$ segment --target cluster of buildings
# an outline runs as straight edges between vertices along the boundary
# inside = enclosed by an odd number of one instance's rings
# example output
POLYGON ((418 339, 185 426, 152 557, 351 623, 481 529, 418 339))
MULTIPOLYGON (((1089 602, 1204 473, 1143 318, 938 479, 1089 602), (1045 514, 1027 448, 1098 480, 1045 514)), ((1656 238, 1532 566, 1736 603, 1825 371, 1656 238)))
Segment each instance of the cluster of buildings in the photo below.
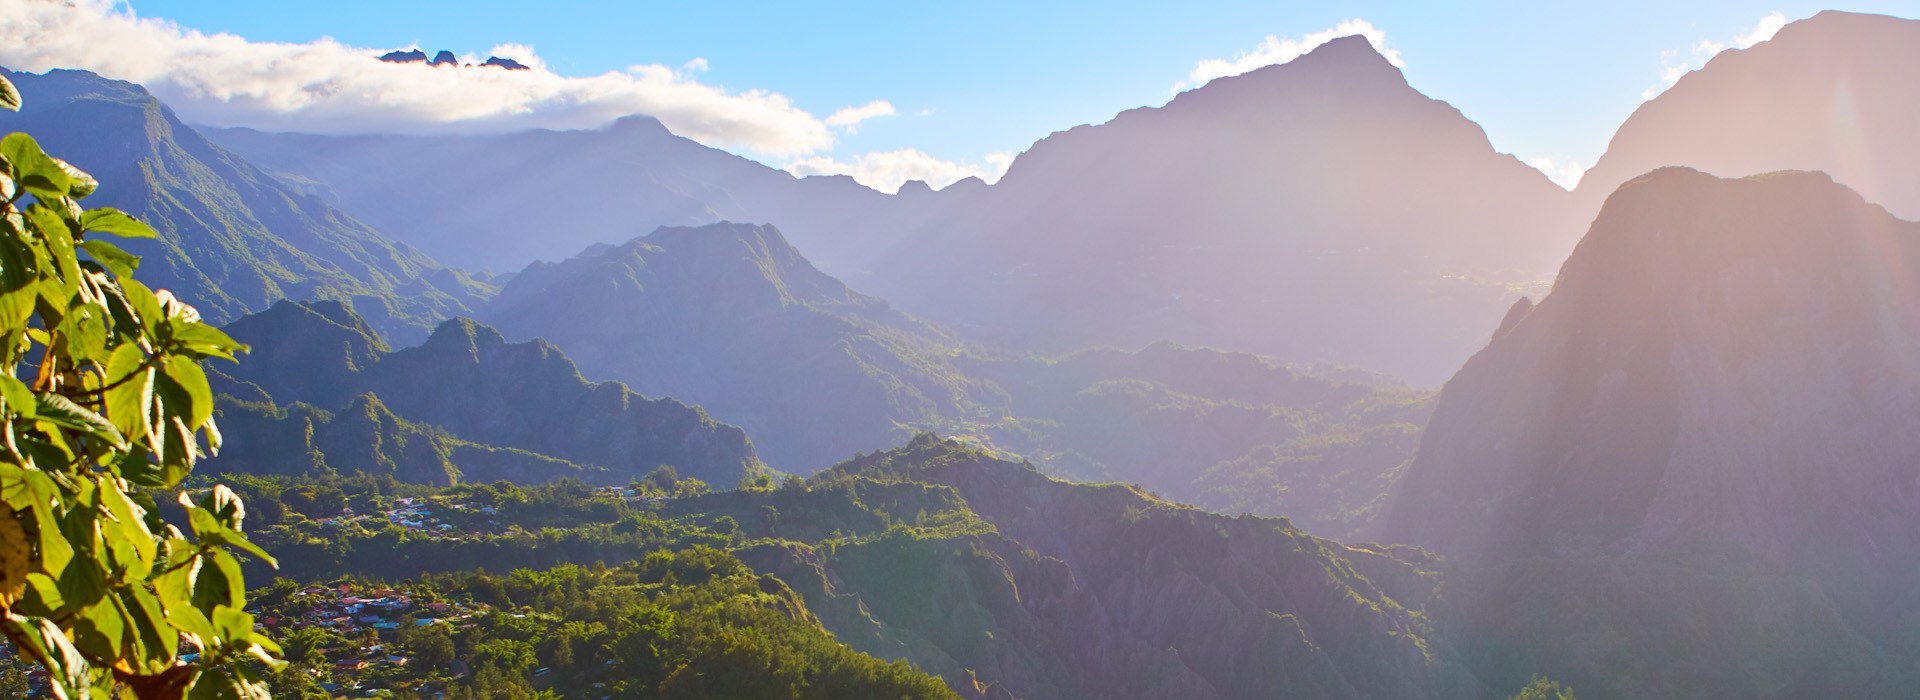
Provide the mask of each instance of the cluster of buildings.
POLYGON ((423 627, 437 624, 472 625, 471 617, 488 613, 490 607, 483 604, 474 609, 458 603, 417 600, 406 591, 389 588, 369 589, 343 583, 331 586, 311 586, 299 592, 303 612, 285 617, 264 614, 256 621, 279 637, 306 627, 320 627, 352 640, 342 646, 326 650, 331 669, 331 681, 320 685, 329 692, 337 693, 346 688, 365 693, 377 690, 364 688, 363 677, 403 669, 413 661, 385 644, 403 626, 423 627), (367 629, 378 635, 371 639, 361 633, 367 629))
POLYGON ((471 527, 475 522, 473 518, 462 518, 469 526, 465 528, 445 521, 435 509, 443 507, 449 510, 462 511, 485 517, 489 524, 498 511, 491 506, 473 507, 459 503, 441 505, 424 498, 399 498, 381 514, 357 514, 350 508, 335 517, 317 520, 324 527, 335 528, 353 525, 377 529, 381 521, 404 528, 409 532, 434 538, 455 540, 484 536, 484 532, 471 527))

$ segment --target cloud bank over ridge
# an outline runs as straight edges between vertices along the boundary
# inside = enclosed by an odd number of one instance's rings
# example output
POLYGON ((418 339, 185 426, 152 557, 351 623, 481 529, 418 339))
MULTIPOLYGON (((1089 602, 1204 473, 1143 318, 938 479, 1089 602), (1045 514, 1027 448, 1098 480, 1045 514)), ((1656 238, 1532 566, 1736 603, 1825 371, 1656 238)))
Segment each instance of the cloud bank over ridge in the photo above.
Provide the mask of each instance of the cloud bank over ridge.
POLYGON ((550 71, 529 45, 501 45, 494 52, 530 66, 524 71, 383 63, 375 57, 397 47, 354 47, 326 38, 304 43, 261 42, 230 34, 200 32, 162 19, 144 18, 112 0, 0 0, 0 64, 16 70, 83 69, 146 86, 190 122, 218 126, 244 126, 323 133, 489 132, 541 128, 571 129, 600 127, 621 116, 639 113, 655 116, 676 133, 706 143, 781 158, 795 158, 830 149, 835 140, 828 122, 798 107, 782 94, 763 90, 733 91, 697 80, 706 63, 698 58, 679 68, 648 63, 592 76, 563 76, 550 71))

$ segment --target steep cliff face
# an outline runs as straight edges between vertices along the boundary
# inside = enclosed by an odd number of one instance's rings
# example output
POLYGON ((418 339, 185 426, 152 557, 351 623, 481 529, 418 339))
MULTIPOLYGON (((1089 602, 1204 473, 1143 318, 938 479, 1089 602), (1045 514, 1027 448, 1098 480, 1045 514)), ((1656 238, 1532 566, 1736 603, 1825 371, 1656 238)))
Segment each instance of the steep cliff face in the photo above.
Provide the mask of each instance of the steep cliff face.
POLYGON ((494 330, 464 318, 446 322, 421 346, 390 352, 351 310, 338 304, 283 302, 228 326, 230 334, 256 349, 239 364, 215 366, 214 386, 222 395, 222 420, 247 424, 213 466, 238 470, 301 473, 319 464, 337 470, 391 473, 400 478, 441 483, 456 479, 535 481, 571 476, 599 483, 624 483, 664 464, 723 488, 763 468, 744 432, 676 400, 643 398, 617 383, 587 383, 566 357, 546 343, 508 343, 494 330))
MULTIPOLYGON (((1920 401, 1920 226, 1897 219, 1819 173, 1779 173, 1729 181, 1685 169, 1664 169, 1630 182, 1614 194, 1564 268, 1553 292, 1533 308, 1518 307, 1498 335, 1448 383, 1387 521, 1387 540, 1427 545, 1488 587, 1481 620, 1534 618, 1503 631, 1548 629, 1541 606, 1578 604, 1542 591, 1582 591, 1636 610, 1649 627, 1620 634, 1620 646, 1568 655, 1602 676, 1601 660, 1639 639, 1691 651, 1662 658, 1625 651, 1640 667, 1615 678, 1679 677, 1628 692, 1670 693, 1725 682, 1761 695, 1846 691, 1861 678, 1828 663, 1895 658, 1911 645, 1920 533, 1920 435, 1910 426, 1920 401), (1737 622, 1764 609, 1798 620, 1806 634, 1789 643, 1777 632, 1740 634, 1737 622), (1745 593, 1738 603, 1707 595, 1722 584, 1745 593), (1832 655, 1798 653, 1811 643, 1832 655), (1724 674, 1760 665, 1748 678, 1724 674), (1716 646, 1719 634, 1741 640, 1716 646)), ((1878 666, 1880 682, 1915 669, 1878 666)))
POLYGON ((1025 698, 1453 697, 1475 693, 1476 684, 1453 663, 1424 617, 1398 601, 1425 602, 1439 582, 1417 562, 1308 536, 1281 519, 1219 517, 1154 499, 1126 486, 1064 483, 949 441, 921 436, 904 448, 857 458, 817 477, 810 490, 716 495, 685 507, 715 513, 763 514, 741 520, 751 532, 803 538, 828 527, 852 537, 829 546, 766 548, 745 558, 795 583, 827 626, 854 647, 877 655, 907 658, 961 688, 1025 698), (842 516, 828 523, 815 513, 869 512, 875 523, 842 516), (882 512, 913 526, 889 528, 882 512))

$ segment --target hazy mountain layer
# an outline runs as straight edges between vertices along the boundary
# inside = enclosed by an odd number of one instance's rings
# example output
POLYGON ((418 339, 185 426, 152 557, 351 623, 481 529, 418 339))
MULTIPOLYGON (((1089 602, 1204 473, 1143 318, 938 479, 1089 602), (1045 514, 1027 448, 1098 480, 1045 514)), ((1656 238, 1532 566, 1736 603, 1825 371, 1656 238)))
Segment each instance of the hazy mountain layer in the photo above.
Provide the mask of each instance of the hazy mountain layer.
MULTIPOLYGON (((262 132, 246 129, 208 129, 208 136, 288 180, 310 188, 356 216, 452 264, 507 273, 539 260, 555 261, 595 243, 617 244, 660 226, 702 225, 725 220, 776 223, 825 265, 844 273, 864 268, 882 246, 938 205, 928 193, 914 190, 897 197, 872 190, 846 177, 796 178, 786 172, 674 135, 651 117, 633 115, 600 130, 527 132, 501 135, 404 135, 326 136, 262 132), (527 219, 528 183, 566 182, 572 206, 544 210, 536 223, 527 219)), ((976 179, 959 190, 982 185, 976 179)))
MULTIPOLYGON (((0 112, 0 131, 23 131, 104 183, 87 204, 123 209, 156 227, 159 240, 125 242, 126 249, 143 257, 140 277, 152 287, 170 289, 193 302, 210 320, 225 321, 265 308, 276 300, 325 298, 349 301, 384 334, 407 340, 422 338, 437 321, 464 312, 469 304, 491 292, 491 287, 441 265, 409 246, 388 240, 358 221, 312 197, 292 189, 180 123, 173 112, 138 86, 81 71, 54 70, 44 75, 5 73, 29 97, 20 113, 0 112)), ((389 190, 383 196, 406 198, 405 190, 389 190)))
POLYGON ((1004 414, 1005 399, 994 387, 961 375, 948 361, 958 344, 939 330, 892 310, 884 301, 859 294, 814 268, 772 227, 720 224, 697 228, 664 228, 619 246, 596 248, 559 263, 533 265, 516 275, 481 315, 512 338, 542 338, 561 347, 592 377, 624 381, 646 394, 672 396, 705 406, 717 416, 746 429, 771 465, 786 471, 812 472, 854 452, 899 443, 914 425, 1004 414))
POLYGON ((1772 39, 1747 49, 1725 51, 1656 98, 1643 104, 1617 131, 1604 157, 1584 177, 1578 190, 1582 211, 1591 214, 1619 184, 1661 166, 1688 166, 1724 177, 1739 177, 1785 169, 1820 170, 1905 219, 1920 217, 1920 107, 1920 30, 1920 20, 1829 11, 1786 25, 1772 39))
POLYGON ((483 314, 513 338, 544 338, 568 352, 590 377, 622 380, 651 395, 671 396, 704 406, 720 419, 744 427, 771 465, 806 474, 853 453, 896 444, 916 429, 940 429, 1031 459, 1051 473, 1085 479, 1131 481, 1176 498, 1237 513, 1294 514, 1314 533, 1365 537, 1411 451, 1430 404, 1427 392, 1307 376, 1256 357, 1160 344, 1139 353, 1091 351, 1055 360, 979 350, 856 292, 816 269, 773 228, 723 223, 699 228, 666 228, 618 247, 598 247, 562 263, 534 265, 514 278, 483 314))
POLYGON ((1562 665, 1582 689, 1608 687, 1624 696, 1711 694, 1750 697, 1874 695, 1920 676, 1913 663, 1919 539, 1920 436, 1910 426, 1920 402, 1920 225, 1900 221, 1819 173, 1781 173, 1727 181, 1686 169, 1665 169, 1630 182, 1612 196, 1547 297, 1535 308, 1520 307, 1445 389, 1387 523, 1386 540, 1424 545, 1453 561, 1464 619, 1562 665))
POLYGON ((1136 348, 1161 339, 1248 351, 1300 361, 1327 361, 1382 370, 1423 385, 1438 384, 1471 353, 1515 296, 1512 285, 1548 279, 1576 239, 1564 220, 1570 195, 1514 157, 1494 152, 1482 130, 1449 105, 1421 95, 1360 36, 1333 41, 1292 62, 1213 81, 1160 107, 1129 110, 1107 123, 1055 133, 1020 156, 1000 182, 940 216, 892 250, 864 285, 898 305, 967 334, 1064 351, 1102 343, 1136 348))
POLYGON ((587 383, 564 355, 543 342, 509 344, 494 330, 465 319, 445 322, 422 346, 390 352, 352 312, 335 303, 283 303, 234 323, 226 330, 256 350, 239 365, 219 368, 215 389, 224 393, 222 425, 234 424, 227 448, 214 463, 216 469, 299 474, 321 463, 335 471, 388 473, 404 480, 444 484, 454 479, 535 482, 569 475, 594 483, 626 483, 664 464, 720 487, 730 487, 762 467, 742 430, 713 420, 700 409, 669 399, 647 399, 614 382, 587 383))

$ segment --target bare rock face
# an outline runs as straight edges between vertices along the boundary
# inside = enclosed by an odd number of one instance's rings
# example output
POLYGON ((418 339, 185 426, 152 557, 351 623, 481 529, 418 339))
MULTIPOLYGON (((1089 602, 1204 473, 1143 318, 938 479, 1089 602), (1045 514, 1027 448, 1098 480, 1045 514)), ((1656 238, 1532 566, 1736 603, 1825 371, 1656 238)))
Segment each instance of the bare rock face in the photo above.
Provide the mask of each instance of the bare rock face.
MULTIPOLYGON (((1544 582, 1593 595, 1542 603, 1540 609, 1668 610, 1689 619, 1654 613, 1610 651, 1635 656, 1626 639, 1666 640, 1688 654, 1646 661, 1649 675, 1684 670, 1697 684, 1740 683, 1755 693, 1836 692, 1861 677, 1803 652, 1808 645, 1848 650, 1835 663, 1898 657, 1911 638, 1920 510, 1920 339, 1920 226, 1894 217, 1821 173, 1785 172, 1730 181, 1676 167, 1635 179, 1615 193, 1565 266, 1553 292, 1534 308, 1516 307, 1498 335, 1447 384, 1386 524, 1386 540, 1428 546, 1485 584, 1489 628, 1525 627, 1516 598, 1538 593, 1544 582), (1715 679, 1711 655, 1723 652, 1748 664, 1772 664, 1746 677, 1715 679), (1776 613, 1800 632, 1756 632, 1739 623, 1776 613), (1578 566, 1592 576, 1567 577, 1578 566)), ((1676 693, 1675 686, 1638 686, 1624 692, 1676 693)), ((1606 658, 1582 648, 1566 658, 1606 658)))

